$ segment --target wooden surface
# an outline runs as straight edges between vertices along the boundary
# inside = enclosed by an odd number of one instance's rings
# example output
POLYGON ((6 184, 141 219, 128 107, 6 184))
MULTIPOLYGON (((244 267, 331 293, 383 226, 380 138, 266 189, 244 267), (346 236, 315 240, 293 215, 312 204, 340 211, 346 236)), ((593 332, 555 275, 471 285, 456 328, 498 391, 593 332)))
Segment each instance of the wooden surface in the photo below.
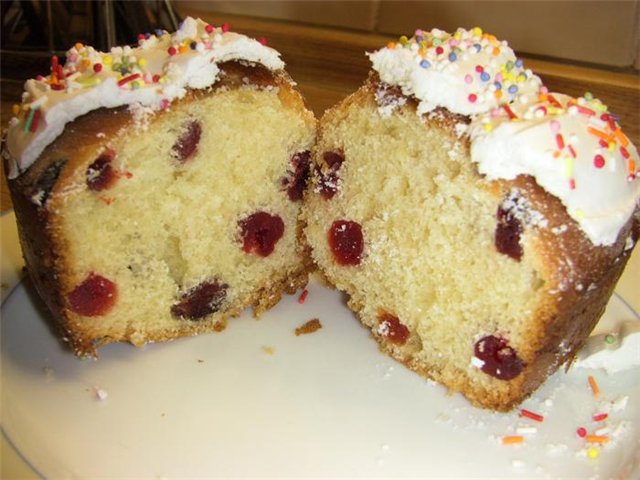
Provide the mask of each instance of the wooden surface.
MULTIPOLYGON (((218 16, 209 12, 190 11, 179 13, 197 16, 217 25, 228 21, 232 29, 256 38, 265 36, 269 45, 280 51, 290 73, 304 95, 309 106, 318 117, 327 109, 357 89, 367 76, 370 64, 365 52, 374 50, 386 44, 392 37, 345 30, 316 27, 280 21, 227 15, 218 16)), ((624 131, 635 145, 640 145, 640 78, 637 73, 633 74, 562 64, 556 62, 524 58, 525 64, 538 73, 550 89, 577 96, 589 91, 609 105, 611 111, 619 115, 624 131)), ((11 106, 20 99, 23 81, 2 78, 0 82, 1 100, 0 118, 4 127, 11 115, 11 106)), ((24 59, 4 55, 2 72, 21 70, 24 59)), ((12 208, 3 175, 0 190, 0 206, 2 211, 12 208)), ((42 72, 46 70, 48 59, 40 59, 42 72)), ((31 65, 39 60, 31 58, 31 65)))

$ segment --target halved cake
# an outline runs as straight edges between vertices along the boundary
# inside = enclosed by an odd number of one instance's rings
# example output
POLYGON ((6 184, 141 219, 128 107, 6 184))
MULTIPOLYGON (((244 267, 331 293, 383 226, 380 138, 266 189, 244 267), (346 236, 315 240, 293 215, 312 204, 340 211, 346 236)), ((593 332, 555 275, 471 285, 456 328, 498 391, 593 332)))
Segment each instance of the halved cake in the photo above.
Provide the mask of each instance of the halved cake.
POLYGON ((50 75, 27 81, 24 97, 11 124, 3 151, 26 264, 32 280, 77 355, 96 355, 96 347, 113 341, 128 341, 136 345, 225 328, 227 319, 252 306, 256 315, 275 304, 283 291, 292 292, 306 283, 309 261, 299 242, 298 216, 309 167, 309 151, 315 140, 315 120, 286 72, 277 52, 257 41, 188 17, 177 32, 140 35, 138 48, 117 47, 105 53, 80 44, 69 50, 64 67, 53 57, 50 75))
POLYGON ((637 201, 640 196, 637 153, 604 105, 590 97, 576 99, 548 92, 532 72, 524 68, 507 44, 477 29, 459 30, 451 34, 438 30, 418 32, 370 55, 374 68, 367 82, 359 90, 324 115, 319 124, 318 141, 313 153, 312 179, 303 210, 305 232, 315 261, 330 283, 349 295, 349 306, 374 335, 382 349, 417 372, 462 393, 478 406, 501 410, 512 409, 580 348, 602 313, 640 232, 637 201))

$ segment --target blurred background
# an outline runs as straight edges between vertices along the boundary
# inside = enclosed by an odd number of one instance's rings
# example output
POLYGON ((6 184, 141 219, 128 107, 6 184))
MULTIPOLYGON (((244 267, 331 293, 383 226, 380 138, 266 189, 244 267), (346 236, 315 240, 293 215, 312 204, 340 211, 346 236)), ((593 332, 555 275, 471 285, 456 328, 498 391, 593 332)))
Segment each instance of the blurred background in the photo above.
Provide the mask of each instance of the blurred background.
POLYGON ((104 49, 113 45, 135 42, 138 33, 154 30, 159 27, 174 31, 180 17, 195 12, 217 15, 243 16, 393 35, 410 34, 418 27, 425 29, 436 27, 451 31, 460 26, 469 28, 477 25, 501 38, 507 38, 514 49, 522 55, 543 57, 629 70, 640 68, 640 1, 601 0, 545 1, 541 0, 481 1, 450 0, 446 1, 394 1, 372 0, 348 1, 279 1, 275 0, 247 1, 59 1, 16 1, 2 0, 0 4, 2 16, 2 53, 19 50, 28 52, 49 51, 64 51, 77 41, 86 42, 104 49))
POLYGON ((623 68, 640 68, 640 2, 636 0, 618 1, 606 0, 578 1, 534 1, 530 0, 490 1, 451 0, 447 1, 397 1, 364 0, 350 2, 328 1, 218 1, 203 2, 191 1, 177 2, 182 9, 188 9, 255 16, 353 29, 386 34, 409 35, 417 28, 428 29, 435 27, 450 31, 460 27, 469 28, 479 26, 500 38, 507 38, 513 49, 520 53, 623 68))

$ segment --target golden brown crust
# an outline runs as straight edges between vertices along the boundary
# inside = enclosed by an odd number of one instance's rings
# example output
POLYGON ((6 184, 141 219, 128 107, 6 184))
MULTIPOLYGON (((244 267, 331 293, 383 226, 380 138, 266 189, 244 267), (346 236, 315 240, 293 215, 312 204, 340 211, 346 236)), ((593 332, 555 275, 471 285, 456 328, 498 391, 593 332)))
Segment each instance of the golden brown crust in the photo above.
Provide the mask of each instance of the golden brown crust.
MULTIPOLYGON (((151 341, 165 341, 173 338, 224 329, 227 319, 239 315, 245 307, 253 306, 256 317, 277 303, 283 292, 291 293, 307 284, 311 261, 306 256, 296 271, 272 279, 236 305, 231 305, 226 315, 214 322, 185 322, 173 329, 142 338, 135 332, 124 332, 116 338, 95 338, 83 332, 83 326, 74 324, 66 313, 65 294, 70 291, 71 280, 68 276, 69 267, 65 264, 64 253, 67 249, 56 221, 56 212, 62 207, 65 188, 70 188, 77 168, 85 168, 86 160, 107 147, 109 141, 124 131, 133 127, 136 120, 127 107, 95 110, 68 124, 63 132, 43 153, 33 165, 15 179, 8 181, 18 224, 18 232, 27 270, 34 286, 52 314, 55 326, 63 338, 78 356, 97 356, 97 347, 115 341, 128 341, 136 345, 151 341)), ((309 121, 315 121, 311 112, 306 109, 301 95, 293 89, 290 77, 283 71, 273 72, 260 65, 243 62, 227 62, 220 65, 220 77, 211 88, 204 90, 190 90, 185 97, 174 102, 174 106, 196 101, 219 90, 245 87, 261 89, 278 88, 278 96, 284 105, 295 110, 309 121)), ((155 121, 163 113, 157 113, 151 121, 155 121)))

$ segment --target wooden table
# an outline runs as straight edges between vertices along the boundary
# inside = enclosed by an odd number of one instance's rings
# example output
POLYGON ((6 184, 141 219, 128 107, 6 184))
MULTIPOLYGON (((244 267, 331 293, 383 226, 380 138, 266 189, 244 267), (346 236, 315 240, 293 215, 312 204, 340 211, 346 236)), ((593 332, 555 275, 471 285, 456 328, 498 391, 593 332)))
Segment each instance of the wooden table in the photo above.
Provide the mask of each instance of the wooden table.
MULTIPOLYGON (((309 106, 318 117, 328 108, 358 88, 366 77, 370 66, 364 52, 374 50, 387 43, 393 37, 342 30, 314 27, 279 21, 262 20, 228 15, 220 16, 206 12, 180 12, 200 17, 216 25, 226 20, 234 30, 256 37, 265 36, 270 45, 280 51, 289 71, 303 93, 309 106)), ((526 64, 540 75, 551 90, 578 96, 590 91, 603 100, 620 117, 623 128, 634 144, 640 145, 640 78, 637 73, 625 73, 534 59, 524 58, 526 64)), ((8 479, 38 478, 23 462, 3 438, 0 442, 0 455, 3 459, 0 477, 8 479)), ((630 300, 636 309, 640 311, 640 301, 635 290, 640 279, 640 248, 636 250, 616 290, 630 300)), ((0 80, 1 102, 1 121, 4 126, 10 117, 11 107, 20 97, 23 82, 4 78, 0 80)), ((5 177, 1 174, 0 205, 2 212, 11 208, 5 177)), ((11 65, 5 62, 1 71, 20 69, 20 65, 11 65)), ((48 65, 48 59, 41 59, 43 73, 48 65)))

